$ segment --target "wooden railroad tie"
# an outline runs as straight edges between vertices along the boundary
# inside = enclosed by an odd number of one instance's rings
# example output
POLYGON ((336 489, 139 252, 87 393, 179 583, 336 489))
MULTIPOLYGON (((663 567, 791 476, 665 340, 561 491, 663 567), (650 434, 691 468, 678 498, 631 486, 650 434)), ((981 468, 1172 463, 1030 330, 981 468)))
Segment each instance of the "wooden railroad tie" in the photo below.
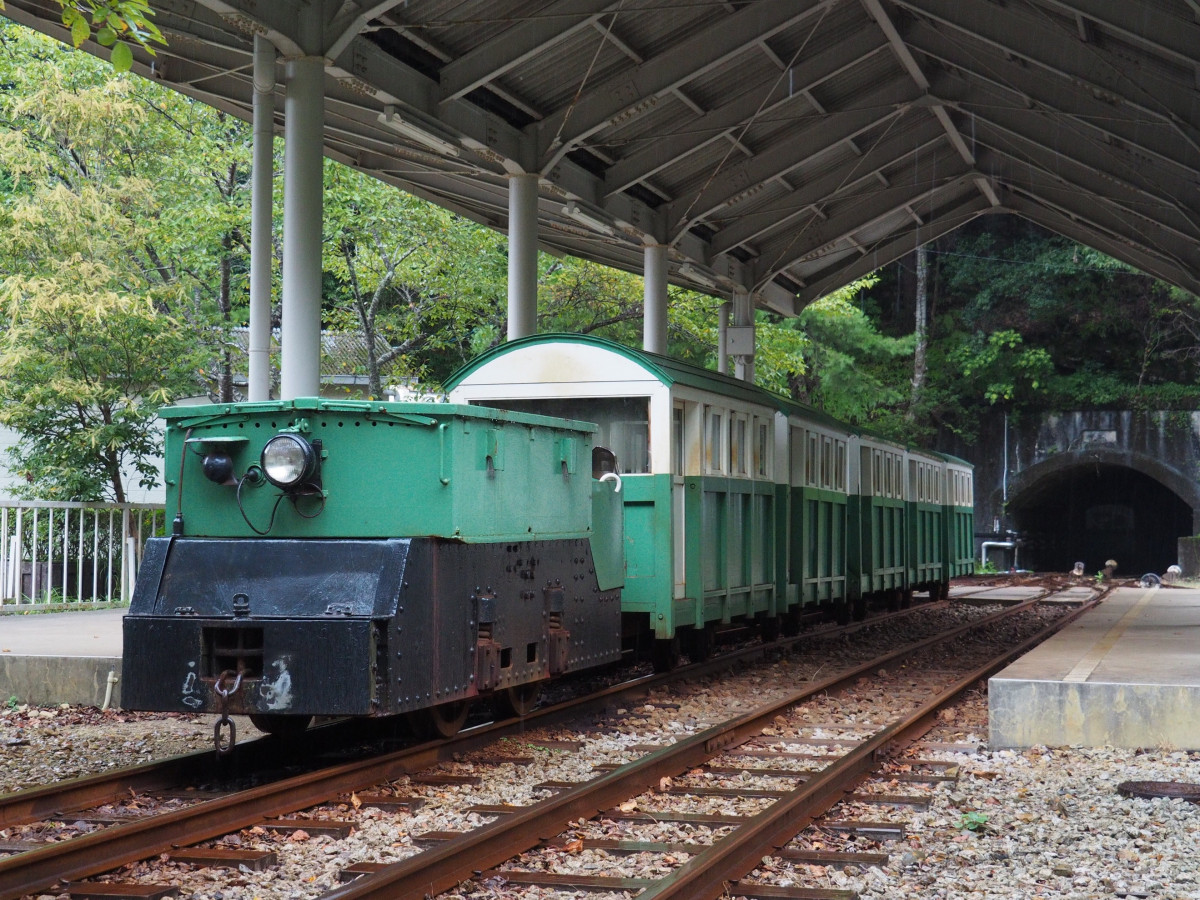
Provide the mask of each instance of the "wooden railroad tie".
POLYGON ((229 849, 223 848, 184 848, 171 851, 167 854, 170 861, 205 867, 239 869, 243 867, 252 871, 263 871, 277 864, 277 857, 274 851, 229 849))
POLYGON ((78 882, 69 884, 67 889, 72 900, 151 900, 178 895, 179 887, 171 885, 110 882, 78 882))

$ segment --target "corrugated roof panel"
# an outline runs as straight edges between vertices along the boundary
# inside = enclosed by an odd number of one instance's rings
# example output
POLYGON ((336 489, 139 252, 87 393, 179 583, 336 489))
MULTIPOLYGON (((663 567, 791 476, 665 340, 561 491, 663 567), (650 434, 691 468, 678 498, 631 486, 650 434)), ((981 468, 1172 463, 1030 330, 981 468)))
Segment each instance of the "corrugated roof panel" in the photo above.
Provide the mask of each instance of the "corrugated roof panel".
MULTIPOLYGON (((905 73, 892 53, 877 53, 866 58, 860 64, 824 82, 812 92, 825 108, 834 112, 841 108, 858 106, 862 95, 879 86, 902 79, 906 83, 912 83, 912 79, 905 73)), ((888 109, 880 109, 881 116, 887 113, 888 109)))
POLYGON ((507 89, 526 97, 546 115, 568 105, 580 90, 581 84, 584 91, 593 90, 630 65, 629 58, 604 39, 601 33, 592 29, 584 29, 547 48, 505 73, 497 81, 507 89))
POLYGON ((624 158, 640 152, 666 136, 688 131, 694 120, 694 113, 681 99, 669 93, 640 114, 621 121, 616 125, 604 129, 591 138, 588 144, 602 148, 614 158, 624 158))

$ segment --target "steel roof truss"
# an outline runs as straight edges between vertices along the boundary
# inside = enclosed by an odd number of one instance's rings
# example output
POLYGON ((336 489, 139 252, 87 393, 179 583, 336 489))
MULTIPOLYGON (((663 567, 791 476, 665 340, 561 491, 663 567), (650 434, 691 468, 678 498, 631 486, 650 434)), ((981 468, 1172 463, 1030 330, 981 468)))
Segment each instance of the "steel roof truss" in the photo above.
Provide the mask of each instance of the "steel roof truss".
POLYGON ((912 122, 918 119, 917 113, 905 117, 905 112, 919 96, 919 89, 907 84, 885 83, 862 96, 857 106, 832 112, 795 135, 780 139, 753 158, 730 167, 708 180, 700 193, 681 196, 666 206, 665 219, 668 229, 677 234, 711 213, 725 206, 748 190, 797 168, 805 162, 834 146, 897 118, 904 118, 912 122))
POLYGON ((547 18, 531 17, 519 21, 493 38, 450 62, 439 73, 442 103, 458 99, 581 31, 590 29, 604 13, 619 5, 611 0, 564 0, 556 11, 556 16, 547 18), (579 15, 578 21, 565 26, 563 19, 579 15))
POLYGON ((533 128, 537 136, 538 155, 544 170, 550 168, 570 149, 608 124, 614 117, 645 104, 661 94, 690 81, 757 45, 759 41, 800 22, 827 8, 829 2, 808 0, 802 10, 796 2, 761 5, 753 4, 715 22, 630 71, 623 72, 585 91, 575 102, 553 113, 533 128))
MULTIPOLYGON (((802 308, 816 299, 875 270, 896 260, 920 246, 962 226, 984 212, 1004 210, 991 207, 987 199, 976 192, 971 192, 963 203, 941 213, 924 224, 899 232, 889 241, 867 246, 868 254, 860 256, 854 261, 833 271, 819 280, 808 284, 797 293, 797 309, 802 308)), ((765 277, 774 277, 774 273, 764 273, 765 277)))
POLYGON ((619 161, 605 173, 606 191, 611 194, 625 189, 641 180, 666 168, 748 122, 756 113, 761 116, 778 116, 784 108, 798 100, 809 103, 819 114, 825 111, 807 92, 827 79, 837 75, 866 58, 882 51, 884 47, 870 31, 864 30, 836 46, 820 49, 793 68, 793 88, 789 93, 787 81, 780 79, 769 85, 753 86, 732 100, 707 113, 674 134, 658 135, 643 149, 619 161))

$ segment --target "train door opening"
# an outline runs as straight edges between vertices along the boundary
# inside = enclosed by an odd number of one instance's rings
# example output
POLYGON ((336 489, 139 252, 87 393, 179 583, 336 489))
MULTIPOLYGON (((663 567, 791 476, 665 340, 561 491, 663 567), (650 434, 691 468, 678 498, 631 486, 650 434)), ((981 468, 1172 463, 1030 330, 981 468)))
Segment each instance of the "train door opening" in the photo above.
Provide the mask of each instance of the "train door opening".
POLYGON ((1054 473, 1011 499, 1008 508, 1021 541, 1020 567, 1040 571, 1070 571, 1076 562, 1084 562, 1086 573, 1095 574, 1110 559, 1118 562, 1117 576, 1132 577, 1151 572, 1160 574, 1177 561, 1177 538, 1193 534, 1193 510, 1182 498, 1154 478, 1127 466, 1104 464, 1082 464, 1054 473))

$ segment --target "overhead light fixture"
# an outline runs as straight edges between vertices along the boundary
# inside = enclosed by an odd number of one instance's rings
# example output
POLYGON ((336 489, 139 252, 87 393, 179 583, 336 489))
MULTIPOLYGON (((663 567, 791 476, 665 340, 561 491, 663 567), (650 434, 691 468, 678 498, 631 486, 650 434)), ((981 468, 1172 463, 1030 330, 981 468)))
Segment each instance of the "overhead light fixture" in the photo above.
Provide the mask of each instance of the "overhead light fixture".
POLYGON ((678 272, 679 275, 689 280, 700 284, 709 289, 716 289, 718 285, 714 278, 700 271, 689 264, 684 264, 679 267, 678 272))
POLYGON ((580 209, 576 202, 572 201, 562 207, 562 212, 571 219, 596 231, 611 236, 615 234, 614 230, 611 226, 580 209))
POLYGON ((441 154, 456 157, 460 156, 460 149, 451 143, 428 133, 411 123, 404 120, 397 114, 393 105, 386 105, 383 112, 377 117, 380 122, 403 136, 441 154))

